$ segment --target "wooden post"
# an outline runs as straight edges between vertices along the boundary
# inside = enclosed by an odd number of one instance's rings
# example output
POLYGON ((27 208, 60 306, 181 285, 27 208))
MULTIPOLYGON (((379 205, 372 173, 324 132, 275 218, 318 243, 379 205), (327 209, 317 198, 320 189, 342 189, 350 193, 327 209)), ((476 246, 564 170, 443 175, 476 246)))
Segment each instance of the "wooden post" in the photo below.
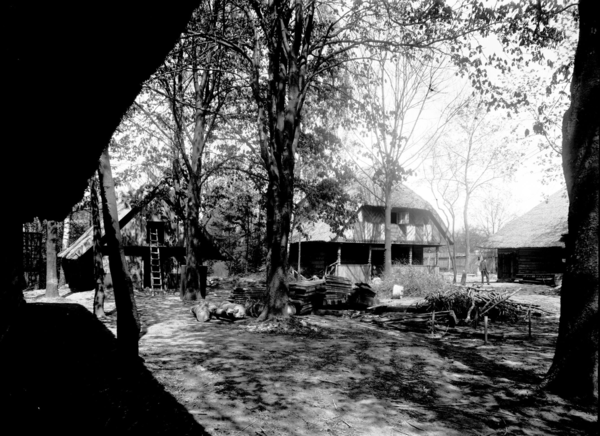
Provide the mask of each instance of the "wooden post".
POLYGON ((488 315, 484 316, 484 344, 488 344, 488 315))
POLYGON ((435 311, 436 310, 432 311, 432 337, 434 336, 435 332, 435 311))
POLYGON ((409 265, 412 265, 413 259, 413 249, 412 245, 410 246, 409 247, 409 265))
POLYGON ((438 267, 439 257, 439 248, 440 247, 436 246, 435 251, 435 267, 438 267))
POLYGON ((339 267, 341 264, 341 245, 338 245, 337 256, 336 271, 336 275, 339 275, 339 267))

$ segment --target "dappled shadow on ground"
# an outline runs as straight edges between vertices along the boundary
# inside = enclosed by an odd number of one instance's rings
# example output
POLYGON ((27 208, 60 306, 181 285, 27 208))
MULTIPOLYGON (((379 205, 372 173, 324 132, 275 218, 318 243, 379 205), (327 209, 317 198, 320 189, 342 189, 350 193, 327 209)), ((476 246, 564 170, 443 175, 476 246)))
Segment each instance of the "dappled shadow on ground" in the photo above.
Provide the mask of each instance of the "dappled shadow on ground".
MULTIPOLYGON (((557 318, 539 320, 533 339, 509 339, 484 345, 482 340, 448 335, 432 339, 429 334, 384 329, 348 319, 309 316, 304 318, 310 325, 321 329, 319 335, 270 334, 250 331, 247 327, 253 321, 197 323, 177 297, 168 296, 163 299, 140 299, 139 307, 149 329, 139 344, 147 366, 174 396, 214 435, 261 434, 307 435, 320 434, 353 435, 426 434, 434 435, 499 434, 584 435, 596 429, 596 413, 534 389, 551 363, 557 325, 557 318)), ((526 325, 522 323, 509 329, 526 333, 526 325)), ((507 327, 494 325, 495 332, 507 327)))
POLYGON ((93 315, 78 304, 26 304, 18 318, 0 342, 0 409, 2 413, 2 434, 62 434, 142 434, 147 435, 170 434, 206 434, 203 428, 173 396, 169 394, 140 361, 127 365, 117 351, 115 338, 93 315))

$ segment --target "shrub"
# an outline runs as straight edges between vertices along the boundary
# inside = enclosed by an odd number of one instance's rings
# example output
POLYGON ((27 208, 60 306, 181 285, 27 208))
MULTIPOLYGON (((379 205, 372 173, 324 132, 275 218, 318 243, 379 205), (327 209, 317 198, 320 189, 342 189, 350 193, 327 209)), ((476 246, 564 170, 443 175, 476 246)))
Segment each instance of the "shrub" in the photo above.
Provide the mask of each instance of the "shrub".
POLYGON ((378 295, 378 299, 388 298, 392 298, 392 289, 394 285, 400 285, 404 287, 404 296, 421 297, 442 291, 449 287, 449 283, 447 283, 441 274, 430 273, 428 269, 419 266, 407 265, 397 263, 393 265, 391 274, 384 276, 381 282, 377 287, 378 295))

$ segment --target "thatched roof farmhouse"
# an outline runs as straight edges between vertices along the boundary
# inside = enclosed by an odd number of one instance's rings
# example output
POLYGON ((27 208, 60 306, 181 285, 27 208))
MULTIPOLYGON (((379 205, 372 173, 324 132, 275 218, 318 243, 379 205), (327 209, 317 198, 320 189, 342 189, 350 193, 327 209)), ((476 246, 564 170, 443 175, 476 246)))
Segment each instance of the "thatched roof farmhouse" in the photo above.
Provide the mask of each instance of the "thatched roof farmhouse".
POLYGON ((498 249, 498 279, 509 281, 517 279, 550 282, 560 278, 564 270, 564 246, 563 237, 567 232, 568 199, 566 191, 562 190, 550 196, 546 202, 541 203, 525 214, 509 223, 489 239, 489 246, 498 249))
MULTIPOLYGON (((369 280, 375 274, 382 270, 384 261, 384 236, 385 208, 381 202, 371 199, 370 204, 363 204, 346 224, 342 231, 337 234, 325 222, 303 223, 304 235, 294 234, 290 250, 290 264, 297 269, 299 257, 301 272, 306 275, 321 275, 334 265, 336 274, 349 278, 357 282, 369 280)), ((445 246, 448 241, 452 244, 447 229, 435 209, 427 202, 406 186, 400 185, 394 191, 392 198, 392 259, 399 262, 415 265, 423 265, 423 256, 424 248, 445 246)))

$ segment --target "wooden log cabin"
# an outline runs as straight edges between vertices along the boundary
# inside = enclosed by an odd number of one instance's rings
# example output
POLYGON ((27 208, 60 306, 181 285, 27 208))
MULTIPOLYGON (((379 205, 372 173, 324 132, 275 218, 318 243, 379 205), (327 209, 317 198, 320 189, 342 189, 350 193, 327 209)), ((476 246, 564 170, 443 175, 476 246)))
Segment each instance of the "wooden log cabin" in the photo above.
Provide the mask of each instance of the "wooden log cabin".
MULTIPOLYGON (((292 235, 292 242, 290 248, 290 265, 306 276, 321 276, 327 273, 334 273, 357 282, 367 282, 382 273, 384 264, 384 232, 385 210, 382 204, 365 204, 360 207, 354 216, 346 225, 340 235, 336 235, 325 222, 304 223, 305 235, 292 235)), ((402 185, 394 190, 392 214, 392 261, 436 271, 438 264, 424 265, 424 248, 433 247, 439 252, 439 247, 447 245, 448 241, 452 244, 446 228, 434 208, 406 186, 402 185)))
POLYGON ((498 281, 512 281, 519 280, 553 284, 559 284, 562 278, 565 262, 565 250, 564 237, 568 231, 567 221, 568 209, 568 200, 566 192, 562 190, 549 197, 548 201, 541 203, 522 216, 510 222, 488 240, 488 246, 498 249, 498 281))

